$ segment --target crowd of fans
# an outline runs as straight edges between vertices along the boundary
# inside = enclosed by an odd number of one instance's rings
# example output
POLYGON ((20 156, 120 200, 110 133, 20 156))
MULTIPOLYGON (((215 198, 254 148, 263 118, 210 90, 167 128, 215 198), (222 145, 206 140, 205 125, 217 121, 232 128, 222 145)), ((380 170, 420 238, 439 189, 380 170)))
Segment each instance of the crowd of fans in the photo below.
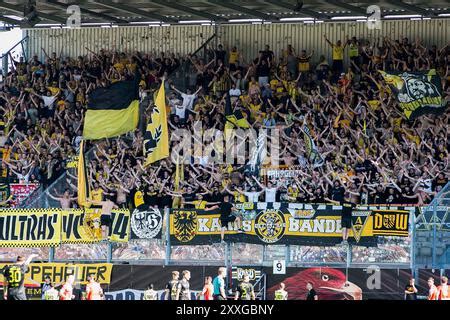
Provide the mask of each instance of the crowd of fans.
MULTIPOLYGON (((440 115, 424 115, 413 121, 407 121, 388 86, 384 84, 378 70, 420 71, 435 68, 442 79, 442 87, 446 101, 450 99, 449 78, 450 47, 424 47, 419 40, 381 38, 371 42, 353 37, 332 43, 324 36, 332 53, 332 60, 327 59, 328 52, 322 52, 318 61, 313 59, 314 53, 303 50, 297 53, 291 45, 276 56, 267 45, 252 61, 246 61, 237 47, 209 49, 206 58, 163 53, 117 52, 102 50, 74 58, 46 54, 43 62, 35 55, 28 61, 15 61, 14 68, 5 78, 0 91, 0 108, 3 122, 1 135, 2 178, 24 182, 38 182, 47 187, 64 172, 68 163, 76 157, 82 136, 83 117, 91 92, 96 88, 133 77, 138 68, 142 77, 139 91, 143 113, 140 127, 133 133, 117 138, 92 141, 89 145, 94 150, 88 166, 93 199, 98 200, 108 196, 120 206, 127 206, 137 192, 143 192, 145 204, 162 207, 181 206, 204 207, 206 203, 219 201, 224 193, 231 193, 235 202, 256 201, 285 201, 305 203, 323 203, 330 200, 341 201, 346 193, 358 204, 427 204, 448 181, 448 112, 440 115), (194 121, 201 121, 204 129, 225 130, 225 94, 229 93, 234 111, 240 111, 254 129, 280 128, 280 165, 294 166, 301 173, 289 179, 267 179, 246 174, 245 165, 210 163, 204 154, 193 154, 190 164, 183 166, 184 174, 179 187, 175 186, 175 165, 169 157, 144 168, 143 133, 146 122, 153 108, 153 93, 158 89, 163 77, 166 78, 167 102, 170 108, 169 131, 179 128, 193 130, 194 121), (301 130, 304 123, 308 126, 325 162, 321 167, 314 167, 308 160, 301 130), (344 70, 344 59, 347 54, 350 64, 344 70), (184 82, 188 88, 180 88, 184 82)), ((50 194, 65 207, 75 206, 76 177, 72 176, 68 187, 74 190, 65 194, 50 194)))

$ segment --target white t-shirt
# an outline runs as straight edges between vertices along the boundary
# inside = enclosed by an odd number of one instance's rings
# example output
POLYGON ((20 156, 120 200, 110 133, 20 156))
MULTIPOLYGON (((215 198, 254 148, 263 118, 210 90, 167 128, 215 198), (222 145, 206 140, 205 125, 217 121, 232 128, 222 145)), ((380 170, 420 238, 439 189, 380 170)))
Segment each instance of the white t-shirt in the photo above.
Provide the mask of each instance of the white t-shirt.
POLYGON ((244 192, 244 195, 248 198, 248 202, 258 202, 260 192, 256 192, 257 191, 253 192, 244 192))
POLYGON ((265 202, 276 202, 276 194, 277 188, 266 188, 265 191, 265 202))
POLYGON ((182 93, 181 95, 183 99, 183 101, 182 106, 186 109, 192 110, 194 101, 196 97, 196 95, 195 94, 189 95, 182 93))
POLYGON ((175 108, 175 113, 180 119, 184 119, 186 116, 186 107, 183 105, 176 105, 175 108))
POLYGON ((233 89, 230 89, 229 91, 229 95, 232 96, 240 96, 241 94, 241 90, 237 88, 233 89))

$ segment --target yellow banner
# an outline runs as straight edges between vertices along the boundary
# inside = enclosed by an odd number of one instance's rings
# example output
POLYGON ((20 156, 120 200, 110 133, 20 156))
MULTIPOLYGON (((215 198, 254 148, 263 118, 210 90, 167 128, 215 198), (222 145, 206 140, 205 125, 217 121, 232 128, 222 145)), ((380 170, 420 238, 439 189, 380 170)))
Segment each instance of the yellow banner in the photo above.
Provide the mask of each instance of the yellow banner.
MULTIPOLYGON (((56 246, 62 243, 94 243, 102 240, 100 219, 101 215, 101 209, 92 208, 84 210, 80 209, 64 210, 56 208, 57 209, 6 209, 0 211, 0 247, 41 247, 56 246)), ((111 223, 109 227, 109 240, 116 242, 127 242, 129 238, 130 214, 129 210, 124 209, 122 210, 113 210, 111 214, 111 223)))
MULTIPOLYGON (((85 210, 78 209, 74 210, 66 210, 62 212, 62 234, 61 243, 92 243, 101 241, 102 239, 100 217, 101 219, 101 209, 90 208, 85 210)), ((130 214, 129 210, 113 210, 111 216, 112 221, 109 230, 109 240, 116 242, 127 242, 129 238, 129 228, 130 214)))
MULTIPOLYGON (((331 205, 286 205, 277 209, 259 209, 248 203, 236 206, 242 221, 242 232, 238 231, 239 226, 229 221, 227 222, 225 232, 226 239, 232 242, 263 244, 281 244, 327 246, 339 244, 342 239, 342 207, 331 205)), ((368 246, 377 246, 378 236, 398 236, 407 237, 409 233, 409 216, 415 211, 404 207, 394 207, 382 208, 361 206, 352 209, 349 231, 349 242, 354 245, 368 246)), ((220 241, 220 234, 222 226, 220 212, 191 209, 172 209, 170 216, 170 237, 172 245, 204 245, 220 241)))
MULTIPOLYGON (((52 282, 58 285, 66 281, 67 277, 70 275, 75 275, 75 284, 87 284, 87 276, 91 274, 95 274, 97 281, 101 284, 109 284, 111 280, 112 264, 108 263, 90 264, 79 264, 57 263, 31 263, 25 276, 24 284, 28 287, 38 287, 45 281, 45 277, 49 276, 52 282)), ((0 263, 0 271, 6 266, 11 264, 0 263)), ((3 284, 4 280, 3 274, 0 272, 0 283, 3 284)))
POLYGON ((60 244, 61 236, 60 209, 7 209, 0 211, 0 247, 36 247, 55 246, 60 244))
POLYGON ((164 81, 163 81, 157 94, 152 112, 144 137, 144 153, 146 157, 146 166, 157 161, 169 157, 169 144, 167 120, 166 107, 165 94, 164 81))

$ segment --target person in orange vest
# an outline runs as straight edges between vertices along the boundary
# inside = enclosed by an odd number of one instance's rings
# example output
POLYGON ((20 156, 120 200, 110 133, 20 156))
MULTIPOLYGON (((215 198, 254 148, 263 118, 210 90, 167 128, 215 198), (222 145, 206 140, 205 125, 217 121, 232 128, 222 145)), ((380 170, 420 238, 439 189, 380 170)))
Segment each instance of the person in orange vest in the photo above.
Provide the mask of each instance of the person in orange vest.
POLYGON ((441 284, 437 289, 437 300, 450 300, 448 284, 448 279, 446 276, 442 276, 444 277, 441 277, 441 284))
POLYGON ((429 288, 428 300, 436 300, 437 298, 437 288, 434 283, 434 279, 431 277, 427 280, 429 288))

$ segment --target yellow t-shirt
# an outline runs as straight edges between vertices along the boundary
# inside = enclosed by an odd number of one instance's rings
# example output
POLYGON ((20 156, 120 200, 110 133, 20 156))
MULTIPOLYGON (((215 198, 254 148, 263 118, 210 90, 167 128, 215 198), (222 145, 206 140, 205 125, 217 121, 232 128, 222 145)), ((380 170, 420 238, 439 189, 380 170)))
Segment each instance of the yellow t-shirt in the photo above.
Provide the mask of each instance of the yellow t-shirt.
POLYGON ((229 58, 229 63, 231 64, 235 64, 238 60, 239 56, 239 52, 237 51, 230 51, 229 58))
POLYGON ((255 113, 259 112, 261 107, 261 104, 256 104, 250 103, 249 106, 250 112, 251 110, 252 116, 255 113))
POLYGON ((333 60, 343 60, 343 51, 344 51, 342 46, 333 45, 333 49, 332 56, 333 60))
POLYGON ((272 91, 273 89, 273 91, 277 89, 279 81, 276 79, 272 79, 270 82, 270 87, 272 91))
POLYGON ((47 89, 51 92, 52 96, 54 96, 58 94, 59 94, 60 90, 59 88, 55 87, 47 87, 47 89))
POLYGON ((100 189, 95 189, 91 191, 91 196, 93 201, 102 201, 103 199, 103 193, 104 193, 103 189, 99 188, 100 189))
POLYGON ((372 111, 376 111, 378 110, 381 103, 379 102, 381 101, 375 100, 368 100, 367 102, 372 111))
POLYGON ((224 187, 228 185, 230 182, 231 184, 231 180, 229 179, 223 179, 222 182, 222 187, 224 187))
POLYGON ((246 202, 246 198, 245 195, 242 194, 236 191, 234 191, 233 194, 235 202, 242 203, 246 202))
POLYGON ((309 71, 310 68, 309 59, 308 57, 299 57, 299 61, 298 68, 300 72, 305 72, 309 71))
POLYGON ((196 200, 192 201, 193 205, 194 203, 195 209, 205 209, 206 207, 207 201, 203 200, 196 200))
POLYGON ((357 44, 352 44, 352 42, 349 46, 349 56, 350 58, 355 57, 357 57, 359 55, 358 46, 357 44))
POLYGON ((114 63, 114 68, 120 73, 122 73, 125 67, 124 68, 124 64, 120 63, 116 63, 115 65, 114 63))

